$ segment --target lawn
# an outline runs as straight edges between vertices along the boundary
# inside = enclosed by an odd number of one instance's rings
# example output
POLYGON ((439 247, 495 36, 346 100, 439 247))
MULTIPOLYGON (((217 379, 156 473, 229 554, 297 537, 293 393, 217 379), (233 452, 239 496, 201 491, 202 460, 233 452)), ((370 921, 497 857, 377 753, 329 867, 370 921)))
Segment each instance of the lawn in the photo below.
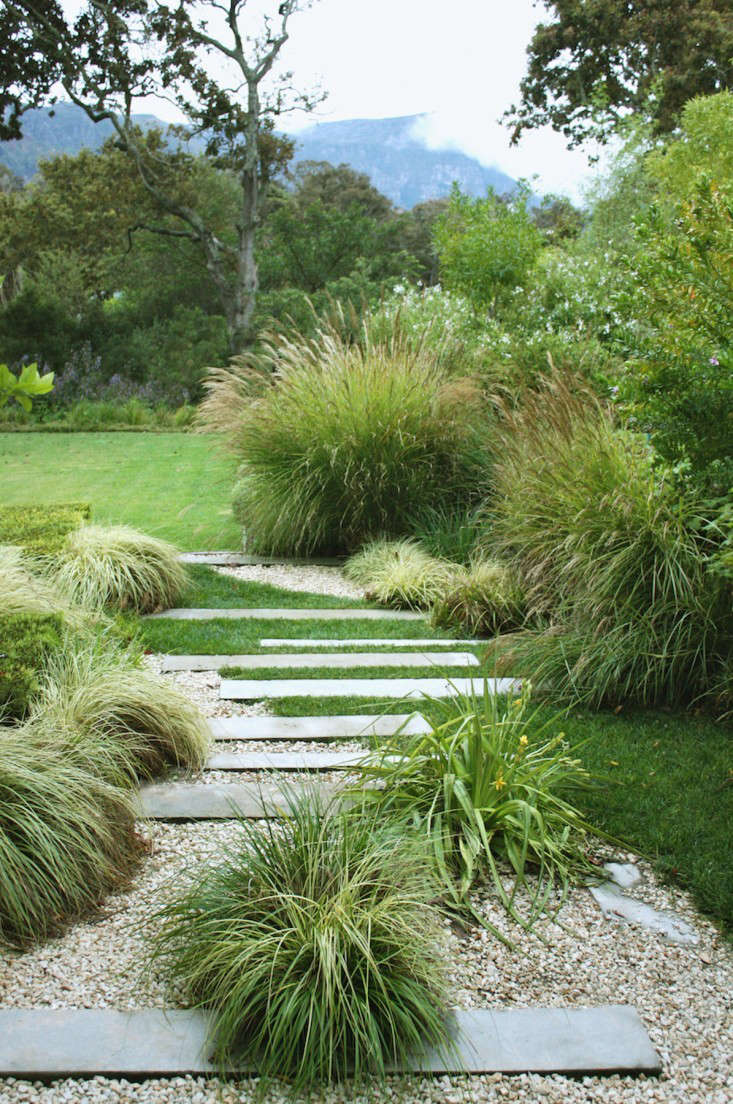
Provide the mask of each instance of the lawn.
POLYGON ((4 504, 49 504, 72 501, 90 502, 94 521, 128 524, 156 536, 173 541, 185 550, 234 549, 241 547, 241 533, 231 514, 232 464, 218 453, 211 437, 181 433, 0 433, 0 463, 2 467, 2 498, 4 504))

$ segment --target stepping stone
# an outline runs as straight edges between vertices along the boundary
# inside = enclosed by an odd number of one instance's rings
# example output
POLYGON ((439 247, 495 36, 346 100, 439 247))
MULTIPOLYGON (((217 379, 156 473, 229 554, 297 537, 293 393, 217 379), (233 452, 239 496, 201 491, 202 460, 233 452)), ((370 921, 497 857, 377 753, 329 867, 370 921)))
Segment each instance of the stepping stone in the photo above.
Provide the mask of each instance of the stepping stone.
MULTIPOLYGON (((223 1072, 209 1062, 212 1020, 202 1010, 146 1009, 125 1012, 111 1009, 0 1008, 0 1076, 36 1081, 101 1076, 134 1080, 223 1072)), ((456 1011, 450 1018, 453 1045, 443 1050, 432 1049, 394 1068, 392 1072, 444 1074, 457 1073, 551 1073, 579 1075, 606 1074, 660 1074, 662 1064, 634 1007, 622 1005, 608 1005, 591 1008, 527 1008, 456 1011)), ((229 1073, 257 1073, 251 1061, 228 1066, 229 1073)))
POLYGON ((333 566, 340 567, 345 562, 345 558, 315 558, 311 559, 282 557, 268 557, 236 552, 220 551, 194 552, 180 554, 180 562, 191 564, 200 564, 212 566, 276 566, 280 565, 293 566, 333 566))
POLYGON ((227 717, 211 718, 208 723, 214 740, 295 740, 300 741, 323 740, 346 740, 375 737, 389 737, 401 733, 409 735, 431 732, 431 727, 421 714, 408 714, 317 716, 291 717, 227 717))
POLYGON ((375 647, 404 647, 419 648, 439 646, 475 646, 490 642, 489 640, 475 639, 427 639, 395 638, 377 639, 352 638, 336 639, 300 638, 266 638, 260 640, 260 647, 265 648, 336 648, 352 646, 375 647))
MULTIPOLYGON (((141 786, 136 796, 137 815, 150 819, 180 821, 245 818, 250 819, 266 819, 275 818, 288 808, 291 793, 272 785, 222 783, 218 784, 186 783, 155 783, 141 786)), ((323 784, 318 786, 319 791, 327 797, 335 796, 339 791, 338 786, 323 784)))
POLYGON ((589 890, 605 917, 621 918, 629 923, 641 926, 662 935, 670 943, 682 945, 696 945, 699 941, 698 935, 692 926, 672 913, 659 911, 644 903, 622 893, 619 887, 611 882, 606 882, 589 890))
POLYGON ((445 698, 460 694, 482 696, 486 682, 492 694, 510 693, 520 689, 520 681, 508 678, 488 679, 457 677, 453 679, 441 678, 309 679, 265 679, 259 680, 221 679, 219 699, 230 700, 261 700, 304 696, 323 697, 364 697, 384 699, 423 698, 445 698))
POLYGON ((297 753, 271 753, 259 752, 239 753, 219 752, 212 755, 205 764, 208 770, 232 771, 264 771, 273 770, 296 771, 311 771, 340 770, 352 767, 364 760, 367 751, 347 752, 309 751, 297 753))
POLYGON ((209 655, 165 655, 162 660, 162 672, 217 670, 222 667, 239 667, 249 669, 329 668, 340 669, 363 667, 458 667, 479 666, 479 659, 471 652, 419 653, 410 652, 398 653, 350 653, 339 652, 335 653, 309 653, 258 655, 249 654, 209 655))
POLYGON ((379 609, 291 608, 279 609, 278 608, 220 608, 214 609, 174 608, 151 614, 145 615, 146 619, 202 620, 223 619, 296 620, 422 620, 425 615, 409 611, 396 611, 379 609))

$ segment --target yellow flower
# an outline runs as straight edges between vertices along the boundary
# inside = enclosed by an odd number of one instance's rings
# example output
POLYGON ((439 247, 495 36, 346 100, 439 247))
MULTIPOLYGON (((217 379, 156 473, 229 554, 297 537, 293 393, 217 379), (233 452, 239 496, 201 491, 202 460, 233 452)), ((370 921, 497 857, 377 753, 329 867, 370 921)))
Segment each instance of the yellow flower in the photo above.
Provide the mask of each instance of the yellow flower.
POLYGON ((519 740, 519 745, 523 748, 527 746, 528 742, 528 737, 524 733, 519 740))
POLYGON ((494 784, 498 793, 507 785, 501 772, 497 777, 494 784))

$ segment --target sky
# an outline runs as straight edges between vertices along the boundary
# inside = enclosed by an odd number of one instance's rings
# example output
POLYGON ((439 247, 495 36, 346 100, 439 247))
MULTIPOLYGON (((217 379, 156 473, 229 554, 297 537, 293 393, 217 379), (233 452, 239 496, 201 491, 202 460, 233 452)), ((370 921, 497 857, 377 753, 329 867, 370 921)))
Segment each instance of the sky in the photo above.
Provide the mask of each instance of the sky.
MULTIPOLYGON (((526 133, 518 147, 509 147, 509 130, 498 122, 501 115, 519 97, 519 84, 526 67, 526 49, 535 26, 547 14, 542 3, 525 0, 318 0, 290 20, 290 39, 282 51, 282 67, 293 72, 293 85, 301 91, 319 87, 328 95, 314 113, 287 115, 280 120, 281 127, 292 132, 319 121, 425 114, 416 133, 432 148, 457 148, 516 177, 534 178, 535 191, 565 193, 578 200, 590 173, 587 150, 568 151, 563 138, 549 129, 526 133)), ((249 0, 253 31, 259 27, 262 11, 276 12, 277 0, 249 0)), ((170 105, 148 98, 137 106, 168 120, 178 118, 170 105)), ((68 0, 64 5, 70 13, 81 8, 81 0, 68 0)))

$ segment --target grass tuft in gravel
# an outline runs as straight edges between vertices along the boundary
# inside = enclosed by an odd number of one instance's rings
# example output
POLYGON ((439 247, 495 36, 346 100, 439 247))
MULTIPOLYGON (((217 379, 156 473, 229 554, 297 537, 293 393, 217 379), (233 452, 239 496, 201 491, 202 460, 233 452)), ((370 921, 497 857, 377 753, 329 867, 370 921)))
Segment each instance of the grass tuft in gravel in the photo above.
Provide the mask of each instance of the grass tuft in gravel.
POLYGON ((446 1042, 445 993, 439 918, 432 901, 437 887, 430 863, 416 842, 368 817, 335 811, 312 789, 295 800, 293 814, 278 826, 241 823, 241 840, 218 865, 204 868, 187 891, 158 913, 152 953, 191 1003, 212 1010, 214 1054, 221 1063, 244 1056, 254 1059, 264 1078, 286 1077, 298 1086, 385 1075, 388 1064, 422 1047, 446 1042))
POLYGON ((118 782, 154 777, 172 765, 195 770, 202 767, 209 749, 210 735, 205 719, 188 697, 162 678, 137 666, 130 655, 96 642, 75 648, 72 643, 48 661, 41 688, 32 708, 30 718, 37 727, 60 732, 76 759, 118 782))
POLYGON ((130 872, 140 847, 134 832, 134 818, 128 795, 121 789, 88 772, 32 725, 13 728, 0 728, 0 943, 22 947, 59 932, 65 924, 91 909, 130 872))

